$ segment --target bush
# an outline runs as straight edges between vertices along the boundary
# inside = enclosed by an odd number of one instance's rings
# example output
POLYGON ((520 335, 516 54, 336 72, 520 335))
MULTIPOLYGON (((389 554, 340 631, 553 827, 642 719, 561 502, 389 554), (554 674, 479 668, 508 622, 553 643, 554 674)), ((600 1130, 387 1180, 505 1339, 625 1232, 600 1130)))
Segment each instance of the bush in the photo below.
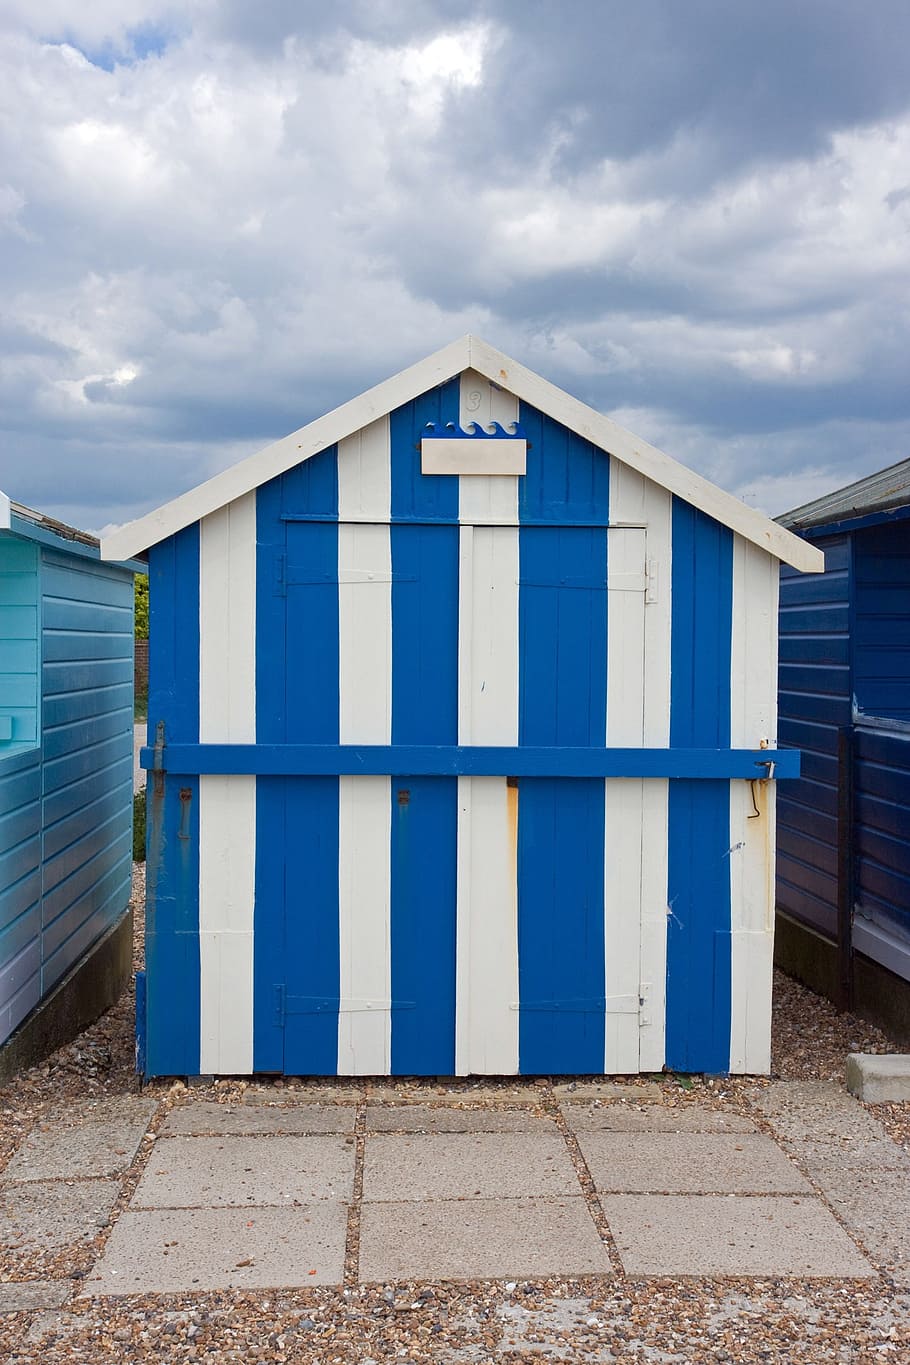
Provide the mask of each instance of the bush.
POLYGON ((133 860, 144 864, 146 856, 146 788, 144 787, 139 791, 135 793, 133 799, 133 860))

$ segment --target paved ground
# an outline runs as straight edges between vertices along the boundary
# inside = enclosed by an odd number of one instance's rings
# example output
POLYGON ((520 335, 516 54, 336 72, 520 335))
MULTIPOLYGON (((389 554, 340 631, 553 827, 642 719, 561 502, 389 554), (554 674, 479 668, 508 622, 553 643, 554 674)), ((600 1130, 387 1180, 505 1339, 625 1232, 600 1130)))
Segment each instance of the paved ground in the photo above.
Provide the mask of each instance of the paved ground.
MULTIPOLYGON (((83 1287, 107 1295, 419 1280, 601 1276, 874 1277, 884 1268, 897 1284, 910 1288, 910 1160, 862 1105, 834 1082, 780 1082, 755 1087, 749 1113, 697 1104, 667 1107, 658 1087, 604 1086, 604 1099, 580 1101, 572 1091, 542 1106, 531 1088, 515 1087, 474 1108, 445 1102, 370 1106, 358 1089, 338 1090, 341 1100, 326 1102, 325 1091, 248 1090, 241 1104, 195 1100, 190 1090, 168 1111, 142 1095, 104 1100, 31 1132, 11 1160, 0 1184, 0 1240, 23 1252, 91 1239, 110 1221, 110 1234, 83 1287)), ((0 1303, 42 1293, 32 1286, 0 1285, 0 1303)), ((48 1304, 61 1300, 60 1285, 46 1288, 48 1304)))

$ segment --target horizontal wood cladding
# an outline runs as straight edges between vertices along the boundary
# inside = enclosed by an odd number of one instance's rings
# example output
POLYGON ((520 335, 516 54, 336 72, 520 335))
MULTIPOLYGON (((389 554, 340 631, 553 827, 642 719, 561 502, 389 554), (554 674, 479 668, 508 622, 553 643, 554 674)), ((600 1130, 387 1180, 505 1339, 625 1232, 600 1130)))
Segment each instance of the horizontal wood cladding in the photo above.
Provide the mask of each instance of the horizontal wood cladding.
POLYGON ((851 625, 852 555, 850 536, 842 535, 816 541, 825 554, 825 572, 804 578, 786 565, 781 568, 779 627, 779 743, 802 750, 801 778, 782 790, 778 804, 777 900, 781 909, 834 938, 837 918, 837 761, 839 728, 852 723, 851 625))

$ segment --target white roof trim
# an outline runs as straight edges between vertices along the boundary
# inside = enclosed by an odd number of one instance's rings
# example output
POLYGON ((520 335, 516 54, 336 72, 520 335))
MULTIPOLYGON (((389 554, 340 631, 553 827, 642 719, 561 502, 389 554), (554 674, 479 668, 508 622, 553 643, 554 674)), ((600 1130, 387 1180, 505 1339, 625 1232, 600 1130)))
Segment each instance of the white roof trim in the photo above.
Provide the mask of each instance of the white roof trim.
POLYGON ((822 552, 573 397, 479 339, 469 334, 130 524, 102 539, 102 558, 121 560, 130 558, 283 473, 390 412, 469 368, 530 404, 766 551, 797 569, 816 573, 825 567, 822 552))
POLYGON ((11 501, 8 495, 7 495, 0 489, 0 530, 7 530, 11 528, 11 501))

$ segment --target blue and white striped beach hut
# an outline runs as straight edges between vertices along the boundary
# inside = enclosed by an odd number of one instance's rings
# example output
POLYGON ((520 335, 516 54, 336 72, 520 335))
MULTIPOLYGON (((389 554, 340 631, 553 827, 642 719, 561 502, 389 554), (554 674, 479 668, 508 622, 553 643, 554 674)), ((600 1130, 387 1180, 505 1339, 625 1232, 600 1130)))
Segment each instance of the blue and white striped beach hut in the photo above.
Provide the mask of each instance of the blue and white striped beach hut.
POLYGON ((151 583, 147 983, 139 1023, 147 1074, 495 1074, 767 1071, 769 1061, 774 868, 774 780, 798 773, 798 754, 775 751, 778 567, 821 568, 815 549, 476 338, 464 338, 109 537, 103 554, 118 560, 148 550, 151 583))

